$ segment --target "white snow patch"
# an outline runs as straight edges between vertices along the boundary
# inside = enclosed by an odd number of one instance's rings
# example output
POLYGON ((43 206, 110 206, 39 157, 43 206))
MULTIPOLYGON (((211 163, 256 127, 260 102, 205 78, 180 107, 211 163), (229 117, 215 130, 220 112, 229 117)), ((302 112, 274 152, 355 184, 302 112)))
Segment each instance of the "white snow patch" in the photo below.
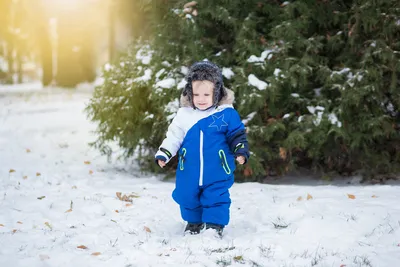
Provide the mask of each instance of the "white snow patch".
POLYGON ((227 79, 231 79, 234 75, 234 72, 230 69, 232 68, 225 68, 225 66, 222 70, 222 72, 223 76, 227 78, 227 79))
POLYGON ((167 79, 162 80, 158 82, 157 82, 155 86, 159 88, 171 88, 175 86, 176 84, 176 83, 175 79, 171 78, 167 78, 167 79))
POLYGON ((151 69, 147 69, 144 71, 144 75, 140 77, 134 79, 133 81, 136 82, 146 82, 150 80, 152 75, 152 71, 151 69))
POLYGON ((262 52, 260 57, 254 56, 256 55, 251 55, 247 60, 247 62, 251 63, 264 62, 266 58, 268 60, 272 58, 273 54, 272 53, 276 50, 266 50, 262 52))
POLYGON ((243 118, 242 122, 245 126, 246 125, 252 120, 257 113, 258 112, 254 112, 250 113, 244 120, 243 118))
POLYGON ((156 75, 157 80, 166 70, 164 68, 160 70, 156 73, 156 75))
POLYGON ((183 79, 178 83, 177 88, 178 89, 183 89, 186 85, 187 81, 184 79, 183 79))
POLYGON ((188 71, 188 67, 184 66, 181 66, 180 72, 185 75, 187 75, 188 71))
POLYGON ((113 69, 113 67, 110 63, 106 63, 104 66, 104 70, 107 71, 109 71, 113 69))
POLYGON ((342 123, 338 120, 337 116, 333 113, 330 113, 328 116, 328 120, 332 123, 330 124, 336 125, 340 128, 342 125, 342 123))
POLYGON ((141 61, 143 63, 141 64, 147 65, 151 62, 153 51, 150 50, 150 46, 148 45, 146 45, 137 51, 136 55, 136 59, 141 61))
POLYGON ((248 77, 248 83, 251 85, 256 87, 260 90, 265 90, 268 86, 269 85, 265 82, 258 79, 254 74, 250 74, 248 77))

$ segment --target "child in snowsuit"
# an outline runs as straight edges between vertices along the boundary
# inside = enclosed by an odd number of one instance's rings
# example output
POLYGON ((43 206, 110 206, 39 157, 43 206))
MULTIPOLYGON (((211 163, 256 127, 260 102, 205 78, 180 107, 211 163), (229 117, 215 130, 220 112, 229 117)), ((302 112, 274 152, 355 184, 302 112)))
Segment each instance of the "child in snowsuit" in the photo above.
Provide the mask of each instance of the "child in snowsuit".
POLYGON ((176 177, 176 187, 172 195, 174 200, 179 204, 182 218, 188 222, 185 231, 197 235, 203 229, 215 229, 221 237, 223 229, 229 222, 229 211, 231 203, 229 189, 234 182, 235 160, 244 165, 249 157, 249 151, 245 128, 237 112, 233 107, 234 93, 223 85, 222 71, 214 64, 207 61, 201 61, 192 65, 186 77, 187 83, 182 93, 180 101, 181 106, 168 129, 166 136, 155 156, 156 161, 162 168, 178 153, 178 163, 176 177))

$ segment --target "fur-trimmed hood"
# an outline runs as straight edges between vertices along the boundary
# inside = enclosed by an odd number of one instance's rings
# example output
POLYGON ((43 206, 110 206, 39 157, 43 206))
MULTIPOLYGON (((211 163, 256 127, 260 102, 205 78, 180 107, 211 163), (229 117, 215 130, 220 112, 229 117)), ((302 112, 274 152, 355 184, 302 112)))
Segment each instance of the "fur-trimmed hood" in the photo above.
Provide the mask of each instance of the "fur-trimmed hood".
MULTIPOLYGON (((227 94, 218 102, 217 106, 223 105, 226 104, 233 104, 234 100, 234 93, 232 90, 225 88, 227 94)), ((180 101, 180 106, 183 107, 192 107, 192 105, 189 100, 189 98, 187 95, 185 96, 181 94, 180 101)))

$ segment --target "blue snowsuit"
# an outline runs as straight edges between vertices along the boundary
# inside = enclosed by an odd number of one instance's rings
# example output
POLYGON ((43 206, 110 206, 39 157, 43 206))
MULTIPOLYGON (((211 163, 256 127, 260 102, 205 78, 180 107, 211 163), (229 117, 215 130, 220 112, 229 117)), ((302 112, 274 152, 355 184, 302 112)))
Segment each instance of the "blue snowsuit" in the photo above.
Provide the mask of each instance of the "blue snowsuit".
POLYGON ((168 129, 167 136, 156 155, 156 159, 161 159, 167 162, 178 153, 178 163, 176 177, 176 187, 172 195, 174 200, 180 205, 181 215, 184 220, 193 223, 212 223, 226 226, 229 222, 229 209, 231 203, 229 189, 234 182, 235 158, 240 155, 244 156, 247 160, 249 156, 248 145, 244 126, 237 112, 232 106, 233 98, 233 92, 228 89, 228 95, 220 101, 218 106, 205 111, 195 109, 185 104, 185 99, 181 98, 181 107, 168 129))

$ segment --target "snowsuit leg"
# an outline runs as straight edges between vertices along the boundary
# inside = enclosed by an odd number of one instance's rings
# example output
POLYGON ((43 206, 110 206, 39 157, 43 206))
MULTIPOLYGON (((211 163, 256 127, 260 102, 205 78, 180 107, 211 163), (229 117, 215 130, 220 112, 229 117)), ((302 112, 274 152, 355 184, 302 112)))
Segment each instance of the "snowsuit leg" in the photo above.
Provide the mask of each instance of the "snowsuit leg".
POLYGON ((188 179, 180 179, 180 183, 176 182, 176 187, 172 194, 173 199, 180 205, 181 216, 183 220, 192 223, 202 223, 202 205, 199 198, 200 193, 200 189, 198 185, 194 183, 190 183, 191 179, 188 177, 184 177, 188 179))
POLYGON ((231 201, 230 197, 229 188, 233 185, 234 181, 233 175, 226 180, 221 181, 217 181, 211 184, 204 187, 200 196, 200 201, 202 205, 203 209, 202 216, 202 222, 222 225, 226 226, 229 222, 230 216, 230 209, 231 201))

